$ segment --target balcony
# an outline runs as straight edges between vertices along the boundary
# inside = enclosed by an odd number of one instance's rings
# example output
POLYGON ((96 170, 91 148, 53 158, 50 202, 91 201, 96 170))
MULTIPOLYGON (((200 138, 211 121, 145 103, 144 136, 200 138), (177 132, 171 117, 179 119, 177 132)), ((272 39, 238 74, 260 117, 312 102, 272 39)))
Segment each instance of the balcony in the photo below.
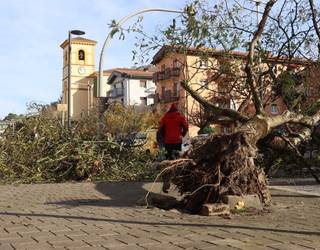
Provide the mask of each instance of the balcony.
POLYGON ((172 68, 166 68, 165 70, 156 72, 153 75, 153 81, 155 82, 169 79, 173 77, 179 77, 181 73, 181 68, 179 67, 174 67, 172 68))
POLYGON ((171 90, 166 90, 164 94, 161 96, 160 101, 162 103, 166 103, 175 102, 179 100, 180 98, 178 94, 179 93, 174 93, 172 94, 171 90))
POLYGON ((181 71, 180 67, 173 67, 172 70, 172 76, 175 77, 179 77, 181 72, 181 71))

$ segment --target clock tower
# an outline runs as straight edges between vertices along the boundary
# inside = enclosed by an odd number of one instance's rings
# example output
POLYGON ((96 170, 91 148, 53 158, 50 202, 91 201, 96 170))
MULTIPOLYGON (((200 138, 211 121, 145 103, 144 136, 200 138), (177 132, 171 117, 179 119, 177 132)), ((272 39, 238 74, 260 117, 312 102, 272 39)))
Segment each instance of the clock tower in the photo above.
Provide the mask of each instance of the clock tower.
POLYGON ((95 71, 95 49, 97 42, 93 40, 86 39, 81 37, 76 37, 71 39, 71 55, 69 60, 68 55, 68 39, 63 42, 60 46, 63 50, 63 65, 62 88, 62 99, 63 103, 67 104, 69 100, 68 99, 68 63, 70 59, 71 71, 71 110, 70 114, 72 118, 76 118, 88 113, 94 104, 94 98, 93 91, 94 93, 95 71))

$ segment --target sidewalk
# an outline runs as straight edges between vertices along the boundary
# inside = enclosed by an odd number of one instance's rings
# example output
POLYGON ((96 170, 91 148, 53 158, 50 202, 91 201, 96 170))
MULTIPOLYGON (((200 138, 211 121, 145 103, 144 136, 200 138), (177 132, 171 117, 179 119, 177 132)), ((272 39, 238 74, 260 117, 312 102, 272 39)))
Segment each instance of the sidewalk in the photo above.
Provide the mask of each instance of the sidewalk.
MULTIPOLYGON (((66 183, 60 184, 25 185, 6 185, 0 186, 0 249, 130 249, 162 249, 255 249, 320 249, 320 197, 272 189, 273 201, 269 211, 259 215, 234 215, 232 219, 226 219, 219 217, 207 217, 195 215, 182 214, 177 211, 166 211, 155 208, 150 209, 135 206, 135 202, 145 194, 151 187, 150 183, 66 183)), ((160 193, 160 185, 156 184, 153 193, 160 193)))
MULTIPOLYGON (((269 180, 270 186, 271 189, 275 189, 280 190, 292 192, 305 195, 312 195, 320 197, 320 184, 317 183, 314 178, 274 178, 276 179, 271 179, 269 180)), ((319 203, 319 207, 320 209, 320 205, 319 203)))

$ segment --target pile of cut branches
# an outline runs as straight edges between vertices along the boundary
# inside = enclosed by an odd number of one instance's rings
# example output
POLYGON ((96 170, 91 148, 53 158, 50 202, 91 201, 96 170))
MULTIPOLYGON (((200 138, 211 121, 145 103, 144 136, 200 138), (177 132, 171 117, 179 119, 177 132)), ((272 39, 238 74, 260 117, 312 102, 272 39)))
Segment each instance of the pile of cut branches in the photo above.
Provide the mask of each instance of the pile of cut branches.
POLYGON ((254 158, 256 154, 256 149, 248 142, 246 134, 242 132, 238 132, 230 135, 213 135, 206 139, 195 142, 191 148, 180 159, 173 161, 165 161, 160 164, 164 169, 162 172, 164 177, 176 185, 180 193, 185 195, 182 202, 183 208, 193 213, 198 213, 204 203, 214 203, 222 201, 223 196, 228 195, 236 195, 257 194, 263 204, 268 204, 270 201, 270 195, 267 186, 267 182, 263 170, 256 167, 254 163, 254 158))
POLYGON ((98 139, 96 135, 96 123, 89 119, 81 120, 75 123, 70 130, 61 125, 58 120, 49 118, 44 115, 38 115, 25 118, 17 124, 14 132, 12 127, 7 129, 0 140, 0 181, 10 183, 14 182, 23 183, 58 182, 72 180, 80 181, 85 180, 98 180, 117 181, 140 180, 151 179, 154 175, 150 168, 152 160, 142 149, 136 148, 127 148, 113 141, 106 136, 98 139))

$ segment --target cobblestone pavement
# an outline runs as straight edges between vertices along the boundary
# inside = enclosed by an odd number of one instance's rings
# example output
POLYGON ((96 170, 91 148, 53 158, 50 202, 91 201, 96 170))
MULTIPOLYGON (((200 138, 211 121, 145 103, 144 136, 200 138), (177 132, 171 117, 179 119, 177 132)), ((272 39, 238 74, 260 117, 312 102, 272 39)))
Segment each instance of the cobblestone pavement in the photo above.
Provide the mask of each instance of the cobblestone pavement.
MULTIPOLYGON (((135 206, 135 202, 145 194, 152 184, 134 183, 97 183, 65 183, 67 184, 15 185, 6 185, 0 186, 0 249, 131 249, 235 249, 320 249, 320 197, 277 190, 273 190, 273 203, 269 210, 261 214, 250 214, 235 215, 230 219, 184 214, 174 211, 166 211, 155 208, 149 209, 142 207, 135 206)), ((155 185, 153 192, 159 191, 159 185, 155 185)))

